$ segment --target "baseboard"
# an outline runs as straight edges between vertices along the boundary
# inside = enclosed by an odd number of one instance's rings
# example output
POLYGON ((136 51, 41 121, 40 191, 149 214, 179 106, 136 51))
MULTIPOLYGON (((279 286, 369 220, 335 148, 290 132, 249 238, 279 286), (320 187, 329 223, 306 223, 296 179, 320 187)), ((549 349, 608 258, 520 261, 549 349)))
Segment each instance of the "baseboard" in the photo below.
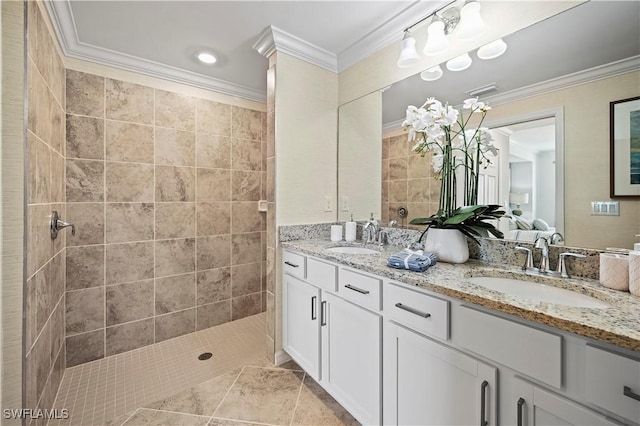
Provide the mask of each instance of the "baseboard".
POLYGON ((278 366, 283 364, 291 360, 291 359, 290 355, 285 352, 284 350, 280 350, 275 353, 275 365, 278 366))

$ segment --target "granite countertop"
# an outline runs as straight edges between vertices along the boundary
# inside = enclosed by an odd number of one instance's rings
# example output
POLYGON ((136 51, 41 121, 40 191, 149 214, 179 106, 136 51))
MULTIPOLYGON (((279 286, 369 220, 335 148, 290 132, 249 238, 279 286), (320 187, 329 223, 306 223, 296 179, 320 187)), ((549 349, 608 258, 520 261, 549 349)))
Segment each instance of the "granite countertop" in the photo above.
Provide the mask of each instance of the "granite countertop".
POLYGON ((324 250, 330 247, 351 245, 362 246, 362 242, 350 243, 334 243, 324 239, 304 239, 281 243, 284 248, 291 249, 403 283, 421 288, 525 319, 555 327, 563 330, 635 351, 640 351, 640 298, 627 293, 608 289, 600 285, 598 281, 586 279, 564 279, 524 274, 518 267, 488 264, 472 261, 459 265, 439 263, 421 273, 391 268, 386 266, 387 259, 391 254, 403 250, 399 247, 391 246, 379 247, 370 245, 366 247, 380 249, 380 254, 357 255, 335 253, 324 250), (474 276, 486 276, 512 278, 523 278, 528 281, 539 282, 575 291, 609 303, 612 307, 603 309, 573 307, 533 301, 494 291, 471 283, 468 279, 474 276))

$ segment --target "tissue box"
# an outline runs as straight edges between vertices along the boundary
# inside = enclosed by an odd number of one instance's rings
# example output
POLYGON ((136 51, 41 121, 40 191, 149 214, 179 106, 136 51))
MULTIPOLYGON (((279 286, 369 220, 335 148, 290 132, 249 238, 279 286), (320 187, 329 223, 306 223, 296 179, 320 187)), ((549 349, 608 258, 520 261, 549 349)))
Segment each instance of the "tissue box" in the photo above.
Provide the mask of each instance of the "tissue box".
POLYGON ((607 253, 600 253, 600 282, 603 286, 620 291, 629 291, 629 257, 626 255, 607 253))

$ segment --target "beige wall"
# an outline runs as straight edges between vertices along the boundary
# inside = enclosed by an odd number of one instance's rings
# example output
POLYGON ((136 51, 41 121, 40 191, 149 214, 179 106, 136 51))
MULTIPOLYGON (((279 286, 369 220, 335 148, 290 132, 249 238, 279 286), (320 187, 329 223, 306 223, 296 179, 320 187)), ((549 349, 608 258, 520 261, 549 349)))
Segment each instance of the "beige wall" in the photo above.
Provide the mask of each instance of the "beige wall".
MULTIPOLYGON (((0 372, 0 408, 5 409, 17 409, 22 407, 22 363, 23 331, 22 326, 23 284, 24 190, 24 33, 24 6, 22 2, 0 2, 1 82, 0 86, 1 102, 0 129, 1 135, 0 180, 0 239, 0 283, 0 320, 1 328, 0 349, 1 353, 0 372)), ((1 424, 21 424, 20 420, 9 420, 1 419, 1 424)))

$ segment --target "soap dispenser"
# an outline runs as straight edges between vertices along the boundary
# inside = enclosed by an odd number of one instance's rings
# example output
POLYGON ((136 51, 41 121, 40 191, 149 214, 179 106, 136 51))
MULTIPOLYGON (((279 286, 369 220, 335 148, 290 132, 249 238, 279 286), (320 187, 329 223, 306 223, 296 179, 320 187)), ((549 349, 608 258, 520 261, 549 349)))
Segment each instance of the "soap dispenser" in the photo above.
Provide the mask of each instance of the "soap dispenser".
POLYGON ((356 240, 356 232, 357 226, 356 222, 353 221, 353 214, 351 214, 350 219, 350 221, 346 222, 345 236, 345 240, 348 242, 352 242, 356 240))

